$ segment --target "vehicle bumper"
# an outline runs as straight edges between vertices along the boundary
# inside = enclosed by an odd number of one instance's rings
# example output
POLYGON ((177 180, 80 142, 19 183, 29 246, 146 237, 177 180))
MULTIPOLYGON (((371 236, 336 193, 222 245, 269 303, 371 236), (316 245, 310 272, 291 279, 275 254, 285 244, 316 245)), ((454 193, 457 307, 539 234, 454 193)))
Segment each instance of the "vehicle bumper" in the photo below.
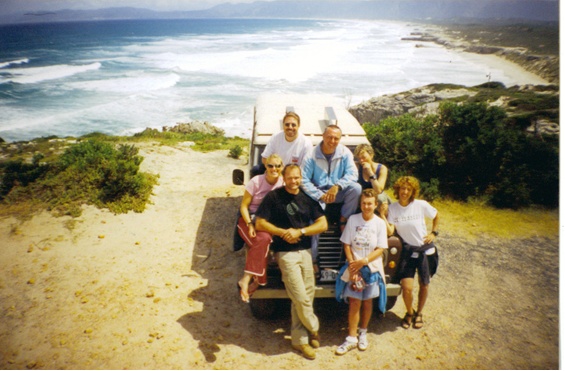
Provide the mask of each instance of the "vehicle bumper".
MULTIPOLYGON (((284 288, 259 288, 253 295, 253 299, 287 299, 289 298, 284 288)), ((335 298, 335 284, 328 285, 326 284, 316 284, 315 298, 335 298)), ((401 291, 401 287, 399 284, 395 284, 391 283, 386 285, 387 289, 387 297, 396 296, 400 295, 401 291)))

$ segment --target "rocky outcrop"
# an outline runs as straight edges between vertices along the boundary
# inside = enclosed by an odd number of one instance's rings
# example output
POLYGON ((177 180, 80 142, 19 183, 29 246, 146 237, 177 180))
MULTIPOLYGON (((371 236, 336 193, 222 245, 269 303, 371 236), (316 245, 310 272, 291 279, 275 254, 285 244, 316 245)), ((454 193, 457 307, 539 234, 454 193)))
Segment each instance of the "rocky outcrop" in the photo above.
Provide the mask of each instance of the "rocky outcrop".
MULTIPOLYGON (((437 114, 441 101, 450 100, 460 102, 477 95, 482 91, 490 98, 485 100, 488 105, 500 107, 506 111, 509 116, 518 116, 526 114, 531 117, 530 126, 525 130, 533 134, 540 134, 559 135, 559 126, 558 119, 549 119, 545 117, 547 112, 551 112, 553 116, 558 117, 558 107, 533 108, 522 109, 517 106, 515 97, 517 92, 558 96, 559 92, 555 86, 537 86, 531 85, 515 86, 506 90, 502 84, 496 82, 492 82, 474 87, 467 88, 462 86, 429 85, 400 93, 372 98, 350 108, 350 113, 361 123, 368 123, 376 125, 382 120, 388 117, 398 116, 409 113, 417 117, 423 117, 433 114, 437 114), (497 95, 491 94, 490 90, 497 91, 497 95), (543 113, 538 114, 538 110, 543 113)), ((529 103, 525 105, 532 107, 529 103)))
POLYGON ((224 130, 216 127, 207 122, 193 121, 188 123, 177 123, 174 127, 163 126, 162 131, 165 132, 174 132, 184 134, 198 133, 199 132, 204 134, 219 135, 223 135, 225 134, 224 130))
POLYGON ((376 97, 352 107, 349 110, 356 119, 361 123, 371 123, 376 124, 385 118, 392 116, 398 116, 407 113, 413 113, 418 116, 423 116, 437 113, 440 101, 464 96, 469 97, 474 96, 478 92, 463 88, 436 90, 432 86, 428 86, 397 94, 376 97))
POLYGON ((542 119, 534 121, 531 126, 526 129, 527 132, 534 134, 546 134, 559 135, 560 129, 559 124, 546 119, 542 119))

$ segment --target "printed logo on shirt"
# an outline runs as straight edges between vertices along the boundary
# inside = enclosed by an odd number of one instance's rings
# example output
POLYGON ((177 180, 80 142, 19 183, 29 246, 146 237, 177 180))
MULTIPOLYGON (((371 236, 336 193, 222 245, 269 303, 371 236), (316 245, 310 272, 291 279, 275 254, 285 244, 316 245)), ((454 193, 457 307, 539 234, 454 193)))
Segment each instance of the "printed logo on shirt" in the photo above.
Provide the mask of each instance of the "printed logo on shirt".
POLYGON ((422 216, 418 215, 409 215, 407 216, 398 216, 393 218, 393 224, 397 224, 400 222, 405 222, 413 220, 420 220, 422 216))
POLYGON ((355 236, 353 240, 352 246, 354 250, 363 255, 370 253, 371 249, 370 243, 371 239, 371 229, 364 225, 365 226, 357 226, 355 236))
POLYGON ((298 205, 293 202, 287 204, 286 209, 288 214, 291 215, 295 215, 296 213, 299 209, 298 205))
POLYGON ((299 157, 297 156, 292 156, 291 162, 294 164, 297 164, 299 160, 299 157))

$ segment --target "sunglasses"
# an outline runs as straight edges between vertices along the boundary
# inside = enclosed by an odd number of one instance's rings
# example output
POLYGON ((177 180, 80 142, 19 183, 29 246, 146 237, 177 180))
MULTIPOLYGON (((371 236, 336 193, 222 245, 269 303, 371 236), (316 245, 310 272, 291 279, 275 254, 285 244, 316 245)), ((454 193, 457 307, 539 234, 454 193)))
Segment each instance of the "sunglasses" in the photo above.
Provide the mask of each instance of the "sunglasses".
POLYGON ((294 123, 284 123, 284 126, 287 127, 298 127, 298 125, 294 123))
POLYGON ((277 169, 282 167, 282 164, 276 164, 278 165, 271 164, 267 164, 267 167, 271 169, 273 168, 277 168, 277 169))

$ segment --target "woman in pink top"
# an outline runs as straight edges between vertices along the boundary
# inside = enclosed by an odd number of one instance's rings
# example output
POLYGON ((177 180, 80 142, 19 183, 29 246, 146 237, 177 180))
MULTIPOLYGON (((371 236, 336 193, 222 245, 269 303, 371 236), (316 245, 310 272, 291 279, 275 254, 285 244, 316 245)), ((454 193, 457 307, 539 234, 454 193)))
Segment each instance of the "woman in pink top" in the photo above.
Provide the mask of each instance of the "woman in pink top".
POLYGON ((249 302, 249 298, 257 288, 259 284, 266 285, 266 259, 272 239, 269 233, 255 230, 254 221, 254 214, 267 193, 274 189, 281 187, 283 183, 281 175, 283 165, 281 157, 277 154, 273 154, 266 159, 266 173, 253 177, 247 185, 241 204, 240 209, 241 216, 238 221, 238 232, 241 237, 249 247, 247 254, 245 267, 243 277, 238 281, 241 299, 245 302, 249 302), (253 283, 250 283, 252 277, 255 277, 253 283))

